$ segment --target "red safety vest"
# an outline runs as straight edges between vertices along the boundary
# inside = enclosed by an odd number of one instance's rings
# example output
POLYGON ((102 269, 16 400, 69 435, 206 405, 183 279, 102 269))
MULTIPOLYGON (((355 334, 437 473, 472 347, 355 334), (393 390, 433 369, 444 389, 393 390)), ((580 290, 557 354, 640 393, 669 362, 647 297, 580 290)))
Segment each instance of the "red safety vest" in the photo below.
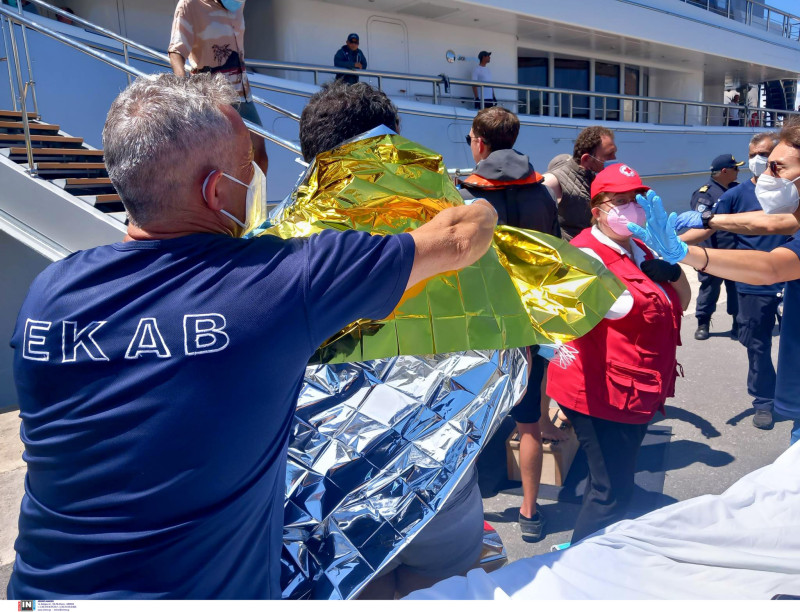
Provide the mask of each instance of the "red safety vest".
MULTIPOLYGON (((663 408, 666 398, 673 396, 677 372, 676 349, 680 342, 680 326, 682 311, 678 294, 669 283, 657 284, 644 274, 631 259, 597 240, 588 227, 571 241, 572 246, 591 248, 624 284, 633 297, 633 309, 625 316, 617 320, 604 319, 586 335, 568 343, 578 351, 575 361, 564 370, 554 364, 548 368, 547 395, 562 405, 587 415, 616 422, 635 424, 647 423, 656 411, 663 408)), ((646 260, 654 256, 642 243, 636 241, 646 254, 646 260)))

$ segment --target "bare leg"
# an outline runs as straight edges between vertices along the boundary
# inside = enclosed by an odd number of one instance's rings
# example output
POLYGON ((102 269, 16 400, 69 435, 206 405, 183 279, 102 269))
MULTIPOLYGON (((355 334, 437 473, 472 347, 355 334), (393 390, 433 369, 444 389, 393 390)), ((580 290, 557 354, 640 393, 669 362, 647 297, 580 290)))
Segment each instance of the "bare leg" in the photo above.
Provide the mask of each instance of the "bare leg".
POLYGON ((518 423, 517 425, 520 435, 520 467, 523 495, 523 500, 520 506, 520 514, 526 518, 531 518, 537 513, 536 506, 541 476, 543 451, 542 450, 542 440, 539 423, 518 423))

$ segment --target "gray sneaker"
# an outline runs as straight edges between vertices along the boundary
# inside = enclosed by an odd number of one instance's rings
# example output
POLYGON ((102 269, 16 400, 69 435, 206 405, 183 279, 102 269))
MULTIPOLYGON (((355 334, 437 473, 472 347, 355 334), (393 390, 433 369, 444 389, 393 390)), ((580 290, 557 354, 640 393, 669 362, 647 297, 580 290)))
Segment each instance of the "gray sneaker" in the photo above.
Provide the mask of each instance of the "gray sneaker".
POLYGON ((761 429, 768 430, 773 428, 773 415, 771 411, 766 409, 756 409, 753 419, 753 425, 757 428, 761 429))
POLYGON ((540 510, 537 505, 537 511, 533 518, 527 518, 520 514, 518 520, 520 527, 522 539, 527 542, 536 542, 540 540, 545 536, 544 532, 545 520, 540 510))

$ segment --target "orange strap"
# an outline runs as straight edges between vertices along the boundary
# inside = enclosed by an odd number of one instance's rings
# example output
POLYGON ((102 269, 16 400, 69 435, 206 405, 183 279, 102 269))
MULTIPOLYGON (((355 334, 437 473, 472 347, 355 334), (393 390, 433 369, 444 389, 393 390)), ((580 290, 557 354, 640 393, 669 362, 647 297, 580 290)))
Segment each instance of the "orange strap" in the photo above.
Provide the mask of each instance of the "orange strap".
POLYGON ((487 190, 496 189, 501 189, 512 186, 535 184, 542 182, 544 178, 536 171, 524 178, 511 181, 496 181, 485 178, 476 174, 472 174, 463 181, 461 185, 468 186, 472 186, 487 190))

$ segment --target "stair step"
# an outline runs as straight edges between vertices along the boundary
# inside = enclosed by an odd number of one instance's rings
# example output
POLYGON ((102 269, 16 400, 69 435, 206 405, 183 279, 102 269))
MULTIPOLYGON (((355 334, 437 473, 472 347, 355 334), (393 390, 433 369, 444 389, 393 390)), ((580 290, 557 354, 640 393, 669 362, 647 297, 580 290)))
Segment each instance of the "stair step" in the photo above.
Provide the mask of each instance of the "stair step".
MULTIPOLYGON (((11 119, 17 119, 21 120, 22 116, 22 111, 0 110, 0 119, 6 120, 11 119)), ((29 119, 34 120, 38 119, 38 116, 33 112, 28 111, 27 114, 29 119)))
MULTIPOLYGON (((35 159, 39 157, 85 157, 102 158, 104 154, 103 150, 99 150, 47 147, 49 148, 33 148, 32 151, 35 159)), ((0 149, 0 154, 7 157, 22 156, 26 158, 27 152, 26 147, 12 147, 10 148, 0 149)))
MULTIPOLYGON (((61 126, 57 125, 43 123, 29 122, 29 128, 32 130, 41 131, 58 132, 61 126)), ((24 125, 22 121, 6 121, 0 120, 0 129, 5 129, 24 130, 24 125)))
POLYGON ((36 164, 38 170, 60 170, 64 171, 71 170, 105 170, 105 164, 101 162, 42 162, 36 164))
MULTIPOLYGON (((45 135, 31 134, 31 142, 73 144, 80 146, 83 144, 83 139, 78 137, 71 137, 51 135, 45 135)), ((25 138, 23 134, 0 134, 0 143, 25 143, 25 138)))
POLYGON ((83 200, 90 204, 94 205, 99 204, 104 204, 121 203, 121 198, 116 192, 111 194, 105 194, 82 196, 78 196, 83 200))
POLYGON ((104 178, 76 178, 56 179, 51 182, 62 188, 72 186, 79 187, 109 185, 111 185, 111 178, 102 177, 104 178))

